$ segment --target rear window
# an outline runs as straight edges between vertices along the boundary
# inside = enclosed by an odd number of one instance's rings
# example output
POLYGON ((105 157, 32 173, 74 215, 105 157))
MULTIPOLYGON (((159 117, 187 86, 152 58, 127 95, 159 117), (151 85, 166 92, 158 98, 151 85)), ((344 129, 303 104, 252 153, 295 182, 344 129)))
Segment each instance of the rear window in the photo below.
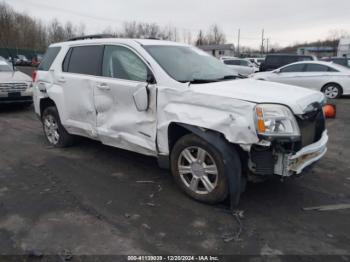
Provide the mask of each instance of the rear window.
POLYGON ((50 47, 45 54, 43 59, 38 68, 38 70, 43 71, 47 71, 49 70, 51 66, 61 49, 61 47, 50 47))
POLYGON ((101 74, 102 62, 104 46, 83 46, 79 47, 74 47, 69 50, 63 64, 63 71, 66 72, 82 74, 98 76, 102 75, 101 74))

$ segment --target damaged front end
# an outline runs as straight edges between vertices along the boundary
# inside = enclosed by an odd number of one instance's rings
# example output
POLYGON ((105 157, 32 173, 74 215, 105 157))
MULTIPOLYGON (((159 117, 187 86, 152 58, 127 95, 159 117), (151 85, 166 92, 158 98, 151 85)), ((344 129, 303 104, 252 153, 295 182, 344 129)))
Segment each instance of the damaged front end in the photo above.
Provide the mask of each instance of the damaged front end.
POLYGON ((321 105, 316 103, 305 114, 292 116, 288 112, 292 113, 289 109, 285 108, 279 112, 274 107, 284 107, 280 106, 257 106, 257 120, 257 131, 261 142, 252 146, 250 150, 250 157, 248 165, 251 172, 256 175, 266 176, 271 175, 278 175, 282 177, 288 177, 301 174, 304 170, 322 158, 327 153, 327 148, 328 136, 325 123, 325 119, 321 105))

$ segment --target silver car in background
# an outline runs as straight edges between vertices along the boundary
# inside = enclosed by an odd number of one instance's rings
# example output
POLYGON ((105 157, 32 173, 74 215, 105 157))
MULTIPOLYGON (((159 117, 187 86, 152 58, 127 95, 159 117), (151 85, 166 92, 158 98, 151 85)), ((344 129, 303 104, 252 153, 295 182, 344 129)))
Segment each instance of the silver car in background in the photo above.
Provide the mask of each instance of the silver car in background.
POLYGON ((23 73, 18 71, 4 59, 0 59, 0 104, 19 103, 27 105, 31 105, 33 100, 32 95, 32 79, 27 75, 23 73))
POLYGON ((350 69, 346 67, 330 62, 312 61, 304 61, 290 64, 273 71, 257 73, 251 76, 253 79, 275 82, 303 87, 323 92, 327 98, 333 99, 338 98, 343 95, 350 95, 350 69))

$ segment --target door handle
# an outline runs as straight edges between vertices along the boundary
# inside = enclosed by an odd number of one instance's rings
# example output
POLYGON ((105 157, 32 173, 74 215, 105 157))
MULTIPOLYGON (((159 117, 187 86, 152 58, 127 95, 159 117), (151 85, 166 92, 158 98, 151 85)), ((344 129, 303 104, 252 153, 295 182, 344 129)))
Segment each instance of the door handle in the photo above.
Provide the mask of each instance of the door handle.
POLYGON ((58 82, 61 83, 65 83, 66 81, 64 77, 62 77, 58 79, 58 82))
POLYGON ((98 88, 101 90, 110 90, 110 87, 105 83, 101 83, 97 85, 97 89, 98 88))
POLYGON ((42 82, 39 82, 38 84, 38 88, 40 92, 45 93, 47 92, 46 88, 46 84, 42 82))

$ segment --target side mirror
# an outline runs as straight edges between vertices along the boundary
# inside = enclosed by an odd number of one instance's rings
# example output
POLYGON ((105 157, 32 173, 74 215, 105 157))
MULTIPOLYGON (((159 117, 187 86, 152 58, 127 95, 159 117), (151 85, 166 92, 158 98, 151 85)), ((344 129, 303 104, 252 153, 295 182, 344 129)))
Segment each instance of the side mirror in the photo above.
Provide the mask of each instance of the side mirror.
POLYGON ((156 82, 155 78, 151 72, 148 72, 147 77, 147 83, 150 84, 155 84, 156 82))
POLYGON ((138 111, 142 112, 143 111, 147 111, 149 107, 149 97, 147 87, 148 84, 144 83, 139 85, 138 84, 138 89, 133 95, 134 102, 136 107, 138 111))
POLYGON ((278 74, 281 72, 280 69, 276 69, 276 70, 272 72, 278 74))

